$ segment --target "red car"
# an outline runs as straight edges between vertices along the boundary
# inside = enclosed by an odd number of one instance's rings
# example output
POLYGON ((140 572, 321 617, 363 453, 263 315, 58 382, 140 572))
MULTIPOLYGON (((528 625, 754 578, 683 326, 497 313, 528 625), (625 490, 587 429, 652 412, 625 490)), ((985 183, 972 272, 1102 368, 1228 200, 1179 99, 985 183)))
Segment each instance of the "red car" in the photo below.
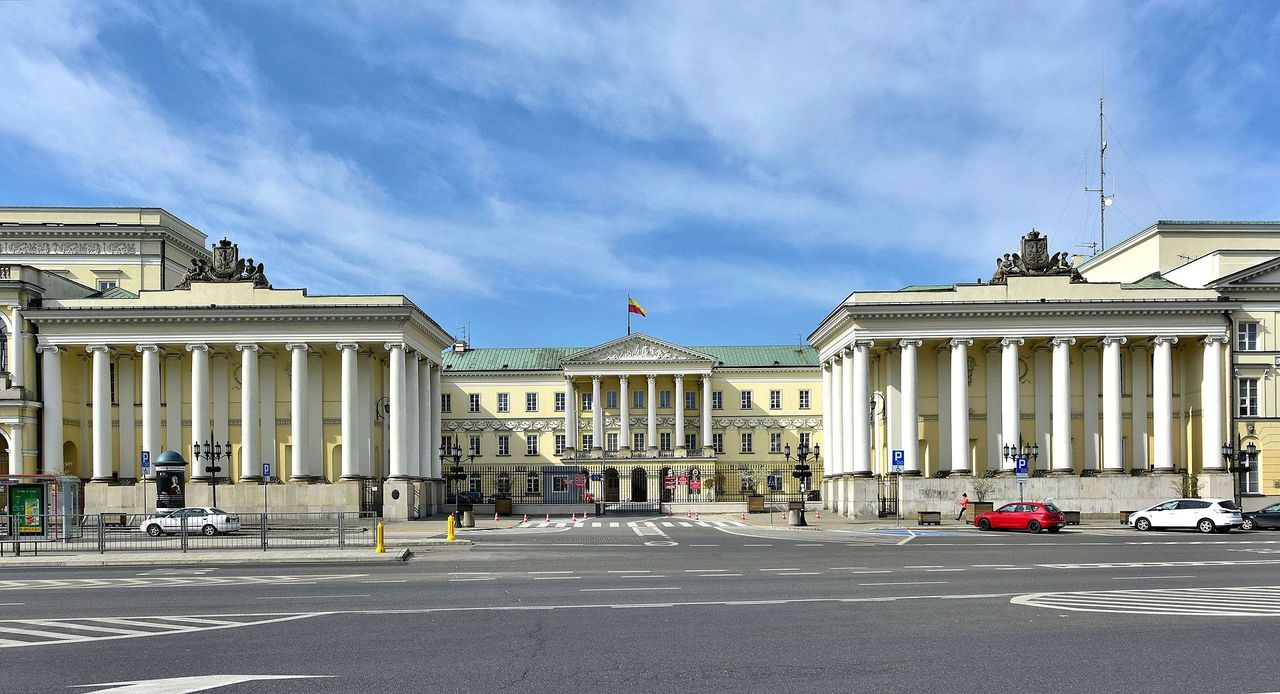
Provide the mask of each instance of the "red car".
POLYGON ((1043 529, 1051 533, 1059 532, 1066 524, 1065 518, 1059 509, 1051 504, 1032 502, 1013 502, 1005 505, 993 511, 978 514, 973 521, 980 530, 1003 529, 1025 529, 1032 533, 1038 533, 1043 529))

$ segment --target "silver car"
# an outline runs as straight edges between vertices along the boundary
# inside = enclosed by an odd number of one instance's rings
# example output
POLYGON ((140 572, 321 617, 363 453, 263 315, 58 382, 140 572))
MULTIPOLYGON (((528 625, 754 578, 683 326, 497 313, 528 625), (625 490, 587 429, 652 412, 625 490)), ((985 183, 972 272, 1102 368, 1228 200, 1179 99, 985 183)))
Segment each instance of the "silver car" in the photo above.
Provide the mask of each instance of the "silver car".
POLYGON ((213 507, 189 507, 177 510, 162 516, 156 516, 146 520, 140 526, 140 530, 152 537, 157 537, 163 534, 181 533, 185 522, 186 533, 200 533, 207 536, 212 536, 222 533, 236 532, 241 528, 238 516, 213 507))

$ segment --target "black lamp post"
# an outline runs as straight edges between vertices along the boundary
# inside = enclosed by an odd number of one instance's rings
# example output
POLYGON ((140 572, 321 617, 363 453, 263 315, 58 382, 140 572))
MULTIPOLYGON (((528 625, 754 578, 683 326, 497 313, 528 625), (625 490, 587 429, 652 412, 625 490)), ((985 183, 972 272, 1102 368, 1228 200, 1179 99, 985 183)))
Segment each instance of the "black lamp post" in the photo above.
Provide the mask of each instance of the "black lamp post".
POLYGON ((217 465, 218 461, 224 459, 229 461, 232 451, 231 441, 227 441, 225 447, 220 441, 210 443, 207 439, 204 443, 196 442, 192 444, 193 460, 197 463, 201 460, 207 461, 203 471, 210 476, 209 482, 212 487, 212 506, 217 507, 216 490, 218 481, 217 474, 222 471, 221 466, 217 465))
POLYGON ((806 490, 808 483, 812 476, 812 472, 808 463, 811 460, 815 462, 819 459, 820 446, 814 445, 812 450, 803 442, 798 446, 794 458, 789 443, 784 448, 784 456, 787 461, 796 460, 792 473, 793 478, 798 480, 800 491, 799 526, 807 526, 805 515, 806 490))
POLYGON ((1222 447, 1222 453, 1230 472, 1234 473, 1233 492, 1234 499, 1238 508, 1240 507, 1242 491, 1241 477, 1251 471, 1252 463, 1256 460, 1257 450, 1255 443, 1251 441, 1241 450, 1237 451, 1231 442, 1224 443, 1222 447))
MULTIPOLYGON (((1038 444, 1029 444, 1024 442, 1019 445, 1006 444, 1002 447, 1004 461, 1015 460, 1021 457, 1025 457, 1029 459, 1033 465, 1038 459, 1038 444)), ((1020 498, 1020 502, 1023 501, 1023 485, 1019 483, 1020 498)))
POLYGON ((439 457, 443 467, 446 462, 450 464, 444 476, 451 483, 455 501, 455 511, 459 506, 458 495, 456 483, 466 478, 466 474, 460 463, 464 460, 471 463, 476 457, 475 453, 463 457, 461 445, 455 443, 451 449, 447 444, 442 444, 439 450, 439 457))

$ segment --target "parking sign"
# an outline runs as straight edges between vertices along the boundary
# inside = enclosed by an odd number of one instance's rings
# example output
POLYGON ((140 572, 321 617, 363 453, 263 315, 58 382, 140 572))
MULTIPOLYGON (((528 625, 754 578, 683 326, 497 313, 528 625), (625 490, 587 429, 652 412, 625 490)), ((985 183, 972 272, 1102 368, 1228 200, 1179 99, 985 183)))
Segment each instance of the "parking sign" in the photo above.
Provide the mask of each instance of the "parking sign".
POLYGON ((1017 476, 1022 479, 1026 478, 1029 472, 1029 462, 1027 456, 1018 456, 1015 463, 1016 465, 1015 471, 1017 476))
POLYGON ((905 450, 896 449, 892 451, 892 457, 891 461, 892 465, 892 472, 897 473, 903 472, 905 467, 905 450))
POLYGON ((271 463, 262 463, 262 475, 264 479, 270 479, 271 475, 271 463))
POLYGON ((140 460, 142 471, 144 476, 147 476, 149 473, 151 462, 149 451, 143 450, 140 455, 140 460))

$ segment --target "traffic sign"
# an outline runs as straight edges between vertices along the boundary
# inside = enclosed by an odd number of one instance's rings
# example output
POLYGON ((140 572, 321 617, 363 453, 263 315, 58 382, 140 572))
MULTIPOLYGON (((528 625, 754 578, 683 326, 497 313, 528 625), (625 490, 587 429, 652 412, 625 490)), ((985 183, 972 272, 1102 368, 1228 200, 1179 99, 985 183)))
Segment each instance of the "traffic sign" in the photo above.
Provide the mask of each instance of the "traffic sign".
POLYGON ((684 475, 680 475, 677 479, 677 484, 683 486, 688 484, 689 478, 684 475))
POLYGON ((144 476, 148 475, 150 470, 151 462, 150 451, 141 451, 140 458, 141 466, 144 476))
POLYGON ((900 449, 894 449, 892 453, 891 465, 893 473, 900 473, 904 472, 905 466, 905 451, 900 449))
POLYGON ((1015 464, 1016 465, 1015 472, 1019 475, 1026 476, 1029 472, 1029 461, 1027 456, 1017 456, 1015 464))
POLYGON ((702 484, 701 480, 694 478, 690 483, 690 489, 695 490, 701 490, 702 484))
POLYGON ((664 477, 664 488, 668 490, 674 490, 676 486, 676 478, 671 476, 664 477))
POLYGON ((271 464, 263 462, 262 465, 262 477, 269 480, 271 477, 271 464))
POLYGON ((592 473, 591 476, 591 480, 594 481, 600 481, 603 479, 603 475, 600 473, 592 473))

